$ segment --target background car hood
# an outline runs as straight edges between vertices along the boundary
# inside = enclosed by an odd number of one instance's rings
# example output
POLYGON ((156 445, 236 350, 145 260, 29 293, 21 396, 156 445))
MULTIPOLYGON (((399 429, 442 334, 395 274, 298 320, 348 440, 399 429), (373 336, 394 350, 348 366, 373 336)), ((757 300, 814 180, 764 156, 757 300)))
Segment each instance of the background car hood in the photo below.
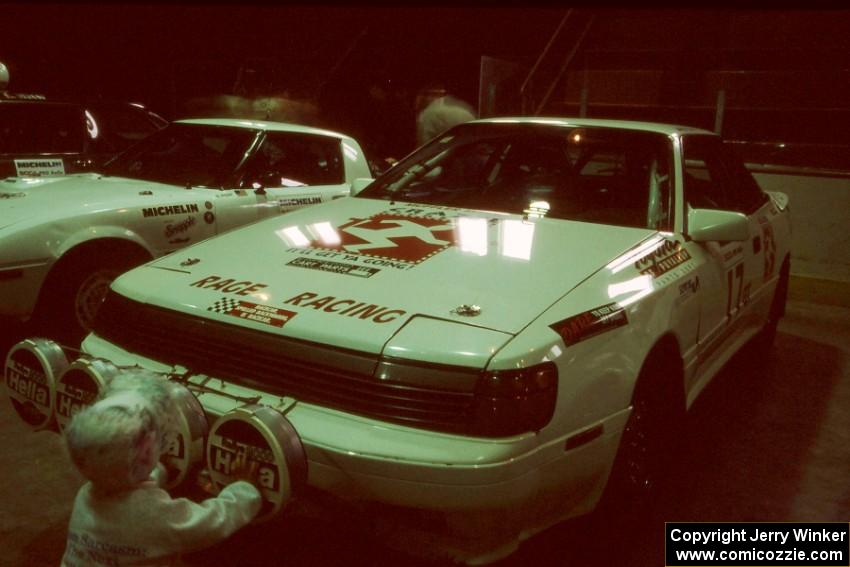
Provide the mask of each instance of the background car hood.
POLYGON ((116 281, 113 288, 133 299, 230 323, 375 353, 410 319, 417 316, 453 321, 516 335, 555 301, 620 254, 655 232, 651 231, 542 218, 524 220, 521 216, 351 198, 311 207, 270 219, 197 244, 133 271, 116 281), (273 321, 247 320, 251 305, 259 305, 273 321))
POLYGON ((81 174, 47 180, 43 178, 16 178, 0 182, 0 227, 35 217, 65 217, 74 215, 78 212, 93 211, 104 208, 140 206, 149 206, 154 202, 150 195, 140 195, 142 191, 154 191, 158 188, 171 187, 151 182, 118 177, 106 177, 96 174, 81 174))

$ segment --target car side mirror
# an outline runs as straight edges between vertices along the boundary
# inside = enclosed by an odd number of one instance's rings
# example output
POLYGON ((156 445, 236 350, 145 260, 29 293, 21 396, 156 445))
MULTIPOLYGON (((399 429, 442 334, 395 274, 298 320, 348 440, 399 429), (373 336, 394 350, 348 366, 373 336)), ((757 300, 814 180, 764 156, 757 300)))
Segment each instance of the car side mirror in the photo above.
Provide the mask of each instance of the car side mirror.
POLYGON ((359 193, 375 180, 372 178, 356 178, 351 185, 350 195, 353 196, 359 193))
POLYGON ((710 209, 691 209, 688 214, 688 234, 695 242, 720 241, 746 241, 749 237, 749 223, 747 217, 743 213, 731 211, 710 209))

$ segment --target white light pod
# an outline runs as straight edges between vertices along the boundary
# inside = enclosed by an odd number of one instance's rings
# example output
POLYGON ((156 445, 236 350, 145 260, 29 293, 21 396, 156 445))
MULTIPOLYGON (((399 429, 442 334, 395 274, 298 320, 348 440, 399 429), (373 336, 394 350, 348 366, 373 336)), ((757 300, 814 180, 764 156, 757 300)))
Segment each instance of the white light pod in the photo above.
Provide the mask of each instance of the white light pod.
POLYGON ((104 391, 113 378, 119 374, 120 370, 111 362, 101 359, 94 359, 80 358, 70 364, 59 378, 56 384, 56 394, 55 413, 60 432, 64 433, 65 429, 73 416, 83 408, 91 405, 101 397, 104 391))
POLYGON ((232 468, 237 455, 245 454, 250 462, 256 462, 259 466, 259 482, 263 500, 263 505, 255 521, 267 520, 282 510, 294 492, 307 483, 307 463, 305 451, 298 435, 291 423, 279 412, 267 406, 247 405, 236 409, 222 416, 211 428, 207 444, 207 463, 211 479, 218 490, 232 481, 232 468))
POLYGON ((164 452, 161 459, 168 472, 168 478, 163 486, 167 489, 172 489, 184 481, 195 464, 202 462, 204 457, 204 441, 209 429, 205 413, 199 401, 185 386, 173 382, 172 389, 172 397, 176 411, 172 421, 166 426, 163 436, 164 452))
POLYGON ((68 368, 68 361, 61 347, 53 341, 42 338, 31 338, 19 342, 10 349, 5 362, 4 381, 7 395, 20 418, 36 431, 48 428, 52 424, 55 401, 55 386, 57 377, 68 368))

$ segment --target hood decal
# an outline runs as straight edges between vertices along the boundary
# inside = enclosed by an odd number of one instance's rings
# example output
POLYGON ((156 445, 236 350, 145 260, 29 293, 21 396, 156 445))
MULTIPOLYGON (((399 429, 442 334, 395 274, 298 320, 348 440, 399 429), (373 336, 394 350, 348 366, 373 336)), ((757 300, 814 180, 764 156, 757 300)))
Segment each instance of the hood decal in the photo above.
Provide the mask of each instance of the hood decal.
POLYGON ((362 320, 369 320, 375 323, 389 323, 405 315, 408 311, 399 309, 392 309, 387 307, 356 300, 331 296, 319 297, 319 293, 305 292, 283 301, 286 304, 315 309, 317 311, 358 318, 362 320))
POLYGON ((297 314, 291 311, 276 308, 271 306, 235 299, 228 297, 223 297, 206 309, 208 311, 231 316, 256 322, 280 328, 297 314))
POLYGON ((225 278, 215 275, 211 275, 189 284, 190 286, 205 289, 211 289, 226 293, 232 293, 242 296, 247 296, 261 289, 269 287, 267 284, 257 283, 246 280, 239 280, 232 278, 225 278))
POLYGON ((566 346, 570 346, 582 341, 614 329, 628 324, 628 319, 625 310, 615 302, 572 316, 549 326, 560 335, 566 346))
POLYGON ((352 218, 335 228, 329 224, 318 224, 305 227, 310 234, 317 234, 311 240, 297 227, 288 227, 281 230, 279 236, 291 244, 290 253, 296 253, 302 256, 288 263, 292 266, 368 278, 384 268, 408 270, 425 261, 455 244, 455 228, 453 219, 441 212, 439 216, 430 215, 426 216, 410 214, 405 208, 393 208, 362 218, 352 218))

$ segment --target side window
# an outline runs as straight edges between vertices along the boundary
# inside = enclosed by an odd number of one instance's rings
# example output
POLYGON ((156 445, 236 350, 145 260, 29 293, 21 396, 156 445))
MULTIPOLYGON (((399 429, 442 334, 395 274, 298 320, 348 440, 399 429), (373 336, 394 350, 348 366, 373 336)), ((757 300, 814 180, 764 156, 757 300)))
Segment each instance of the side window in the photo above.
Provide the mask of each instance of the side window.
POLYGON ((344 167, 341 154, 341 142, 337 139, 318 135, 284 132, 268 132, 264 140, 247 165, 241 186, 248 187, 259 185, 269 188, 340 184, 344 182, 344 167))
POLYGON ((732 209, 733 200, 729 190, 731 184, 729 176, 723 164, 722 149, 720 139, 712 136, 704 135, 684 136, 683 142, 684 154, 684 192, 685 202, 693 208, 720 209, 732 209))
POLYGON ((159 129, 160 127, 152 121, 144 110, 129 105, 125 106, 104 106, 91 107, 87 109, 89 122, 88 126, 89 134, 102 151, 121 151, 159 129))

